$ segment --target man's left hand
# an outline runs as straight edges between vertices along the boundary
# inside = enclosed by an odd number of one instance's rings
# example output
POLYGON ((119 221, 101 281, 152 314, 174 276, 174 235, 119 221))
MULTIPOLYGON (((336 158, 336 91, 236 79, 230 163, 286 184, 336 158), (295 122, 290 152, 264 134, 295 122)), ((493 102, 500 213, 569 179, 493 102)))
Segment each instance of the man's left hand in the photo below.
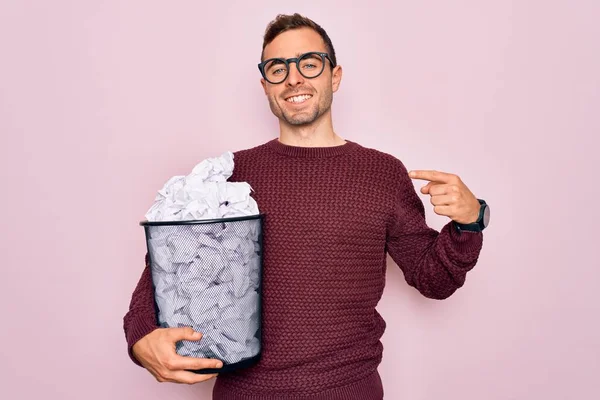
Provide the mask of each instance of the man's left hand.
POLYGON ((433 170, 414 170, 409 172, 409 176, 414 179, 418 179, 430 181, 420 189, 423 194, 429 194, 431 203, 434 207, 434 212, 439 215, 447 216, 458 223, 465 224, 473 223, 477 221, 481 207, 479 201, 457 175, 433 170))

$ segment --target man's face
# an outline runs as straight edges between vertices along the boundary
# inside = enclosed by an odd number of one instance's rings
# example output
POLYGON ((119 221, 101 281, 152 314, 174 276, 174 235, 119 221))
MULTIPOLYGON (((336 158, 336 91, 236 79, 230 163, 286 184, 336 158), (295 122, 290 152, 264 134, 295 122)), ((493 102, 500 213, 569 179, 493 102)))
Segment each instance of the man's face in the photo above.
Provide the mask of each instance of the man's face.
MULTIPOLYGON (((271 109, 275 116, 291 125, 305 125, 313 122, 331 109, 333 93, 337 91, 341 80, 341 66, 336 66, 332 71, 330 63, 327 59, 323 73, 316 78, 308 79, 301 75, 294 64, 290 63, 289 74, 284 82, 277 84, 272 84, 261 78, 261 83, 269 102, 271 109), (306 95, 299 98, 291 99, 301 95, 306 95)), ((271 58, 293 58, 305 53, 315 51, 326 52, 325 44, 319 34, 310 28, 299 28, 287 31, 279 35, 265 47, 263 56, 265 60, 271 58)))

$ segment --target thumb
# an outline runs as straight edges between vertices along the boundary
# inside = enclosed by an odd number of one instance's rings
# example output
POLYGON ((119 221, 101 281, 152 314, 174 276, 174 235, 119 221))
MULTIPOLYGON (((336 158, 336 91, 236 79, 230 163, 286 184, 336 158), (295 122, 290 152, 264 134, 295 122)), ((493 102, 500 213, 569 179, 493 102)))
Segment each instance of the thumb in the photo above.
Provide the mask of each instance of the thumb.
POLYGON ((203 335, 199 332, 195 331, 190 327, 180 327, 178 328, 169 328, 170 330, 171 337, 174 341, 187 340, 195 340, 193 341, 199 340, 203 335))
POLYGON ((428 184, 420 188, 421 193, 425 194, 429 194, 429 190, 433 184, 433 182, 429 182, 428 184))

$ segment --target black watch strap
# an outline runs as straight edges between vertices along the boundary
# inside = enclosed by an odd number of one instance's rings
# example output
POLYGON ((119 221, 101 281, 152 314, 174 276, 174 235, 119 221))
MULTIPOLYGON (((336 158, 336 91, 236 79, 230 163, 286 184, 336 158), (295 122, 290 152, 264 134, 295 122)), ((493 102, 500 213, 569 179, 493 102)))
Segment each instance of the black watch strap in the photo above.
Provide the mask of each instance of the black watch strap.
POLYGON ((480 232, 485 229, 489 222, 489 207, 485 201, 481 199, 477 199, 481 205, 478 218, 474 223, 467 224, 463 224, 453 221, 454 226, 456 227, 459 232, 463 231, 476 232, 480 232))

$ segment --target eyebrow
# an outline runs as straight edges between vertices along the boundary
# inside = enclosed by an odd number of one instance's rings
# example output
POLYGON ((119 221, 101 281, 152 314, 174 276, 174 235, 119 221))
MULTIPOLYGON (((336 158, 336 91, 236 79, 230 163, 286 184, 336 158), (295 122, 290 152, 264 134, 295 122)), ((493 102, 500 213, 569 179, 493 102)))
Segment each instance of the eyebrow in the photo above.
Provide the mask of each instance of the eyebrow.
POLYGON ((301 55, 309 53, 320 53, 323 51, 319 51, 311 50, 312 51, 307 51, 302 53, 298 53, 296 54, 296 58, 299 58, 301 55))

